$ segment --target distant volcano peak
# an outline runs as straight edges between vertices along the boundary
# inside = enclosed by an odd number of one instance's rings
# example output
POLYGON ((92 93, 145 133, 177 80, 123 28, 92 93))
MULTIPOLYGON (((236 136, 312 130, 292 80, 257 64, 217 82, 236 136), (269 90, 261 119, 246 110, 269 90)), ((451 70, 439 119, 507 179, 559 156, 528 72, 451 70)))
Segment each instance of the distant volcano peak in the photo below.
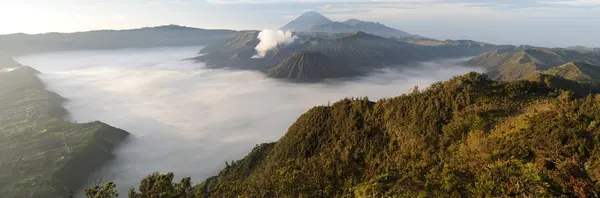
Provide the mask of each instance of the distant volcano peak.
POLYGON ((302 30, 306 30, 311 28, 316 25, 319 25, 326 24, 334 22, 321 14, 315 11, 309 11, 304 13, 284 26, 279 29, 283 30, 298 31, 302 30))
POLYGON ((324 17, 322 14, 316 11, 306 11, 308 12, 304 12, 301 16, 315 16, 324 17))

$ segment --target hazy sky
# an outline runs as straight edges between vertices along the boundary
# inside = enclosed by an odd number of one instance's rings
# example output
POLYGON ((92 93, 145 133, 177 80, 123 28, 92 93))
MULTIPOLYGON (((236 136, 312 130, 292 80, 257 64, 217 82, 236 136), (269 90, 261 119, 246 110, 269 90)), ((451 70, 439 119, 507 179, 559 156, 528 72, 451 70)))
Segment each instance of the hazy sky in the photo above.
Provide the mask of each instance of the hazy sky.
POLYGON ((525 44, 545 46, 559 46, 582 45, 600 47, 600 0, 419 0, 331 0, 327 1, 307 0, 124 0, 0 0, 0 34, 23 32, 27 33, 68 32, 101 29, 122 29, 169 24, 176 24, 203 28, 250 29, 279 28, 302 12, 311 10, 320 12, 334 20, 342 20, 354 18, 379 22, 408 32, 438 39, 471 39, 501 44, 525 44))

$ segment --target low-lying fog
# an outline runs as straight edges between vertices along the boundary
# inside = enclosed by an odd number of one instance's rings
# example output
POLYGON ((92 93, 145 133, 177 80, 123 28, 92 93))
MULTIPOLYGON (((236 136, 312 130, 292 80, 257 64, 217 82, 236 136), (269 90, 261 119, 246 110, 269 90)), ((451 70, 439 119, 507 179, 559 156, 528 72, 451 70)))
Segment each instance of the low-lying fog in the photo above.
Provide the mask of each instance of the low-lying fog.
POLYGON ((118 182, 120 194, 125 194, 129 187, 137 186, 140 179, 153 172, 173 172, 178 176, 191 176, 195 184, 214 174, 224 167, 225 161, 242 159, 256 144, 278 140, 301 113, 316 105, 326 105, 329 101, 334 102, 346 97, 368 96, 372 100, 399 95, 416 86, 425 87, 434 82, 448 79, 477 69, 469 67, 458 66, 459 60, 428 62, 416 68, 401 70, 385 70, 351 82, 320 84, 292 84, 266 78, 259 72, 207 69, 202 64, 182 60, 196 55, 201 47, 181 47, 177 48, 134 49, 121 50, 61 52, 17 57, 18 62, 34 67, 43 73, 41 77, 50 90, 70 99, 64 106, 70 111, 73 121, 82 122, 99 120, 132 133, 132 139, 118 151, 116 160, 106 167, 89 182, 100 179, 118 182))

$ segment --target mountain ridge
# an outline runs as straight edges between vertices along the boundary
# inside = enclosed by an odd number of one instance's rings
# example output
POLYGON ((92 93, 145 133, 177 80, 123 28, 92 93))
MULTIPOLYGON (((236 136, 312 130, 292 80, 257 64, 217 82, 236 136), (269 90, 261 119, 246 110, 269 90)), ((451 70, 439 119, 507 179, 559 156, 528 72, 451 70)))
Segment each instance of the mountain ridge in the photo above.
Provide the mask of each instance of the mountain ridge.
POLYGON ((355 32, 360 31, 384 37, 403 37, 412 36, 412 35, 403 31, 389 27, 383 24, 376 22, 363 21, 356 19, 350 19, 340 22, 331 20, 319 13, 314 11, 310 11, 304 13, 279 29, 286 31, 288 30, 296 32, 312 32, 335 33, 355 32))
POLYGON ((572 62, 580 62, 592 65, 600 66, 600 53, 591 51, 583 51, 558 48, 544 48, 525 46, 522 46, 513 48, 496 50, 487 52, 468 61, 468 64, 480 66, 486 68, 487 74, 496 80, 517 80, 534 73, 538 73, 572 62))
POLYGON ((66 99, 55 93, 48 91, 43 83, 37 76, 40 72, 30 67, 20 67, 8 72, 0 72, 0 111, 4 113, 0 117, 0 188, 0 195, 8 197, 67 197, 74 190, 80 189, 87 182, 88 176, 114 157, 114 151, 128 137, 129 133, 101 122, 77 123, 68 122, 61 119, 67 116, 69 112, 61 106, 66 99))
POLYGON ((15 56, 18 55, 54 51, 75 50, 110 49, 159 47, 176 46, 204 45, 212 43, 216 40, 224 39, 233 35, 238 31, 228 30, 213 30, 203 29, 174 25, 164 25, 166 26, 147 27, 135 29, 113 30, 98 30, 81 32, 65 33, 25 34, 21 33, 4 35, 0 35, 0 50, 15 56))
POLYGON ((229 68, 254 70, 266 72, 269 77, 281 77, 285 78, 289 76, 269 75, 269 69, 281 63, 291 56, 296 52, 318 52, 326 56, 331 64, 336 67, 338 72, 343 73, 339 75, 331 74, 306 78, 323 80, 327 77, 344 76, 351 74, 358 76, 365 75, 373 70, 385 67, 400 67, 405 66, 409 63, 439 59, 477 55, 486 51, 503 47, 489 44, 480 43, 472 45, 461 42, 436 46, 419 45, 370 34, 361 31, 331 34, 323 36, 308 34, 297 34, 298 38, 296 42, 285 46, 280 46, 268 52, 264 58, 252 58, 256 53, 254 46, 260 42, 256 37, 259 32, 253 31, 239 33, 233 37, 205 47, 200 51, 200 55, 191 59, 196 61, 205 62, 208 67, 215 68, 229 68))
POLYGON ((585 197, 592 196, 600 191, 594 183, 600 179, 600 175, 593 172, 600 170, 600 161, 591 156, 600 154, 596 144, 584 144, 586 137, 573 134, 578 132, 600 138, 600 130, 595 123, 600 118, 595 112, 600 110, 599 95, 588 95, 600 92, 597 86, 579 83, 558 77, 539 74, 528 79, 509 82, 495 82, 481 74, 470 73, 444 82, 436 83, 424 90, 415 89, 413 93, 372 102, 366 98, 344 99, 331 105, 314 107, 299 117, 283 137, 276 142, 258 145, 244 158, 227 165, 221 172, 195 187, 195 195, 199 197, 275 197, 280 196, 303 197, 382 197, 389 196, 412 197, 422 196, 431 197, 495 197, 529 195, 540 197, 550 196, 585 197), (578 148, 551 152, 573 146, 578 148), (591 120, 586 122, 575 114, 591 120), (585 160, 585 166, 578 160, 585 160))
POLYGON ((583 82, 600 81, 600 66, 593 65, 581 62, 569 62, 560 66, 554 67, 542 72, 544 74, 553 75, 562 77, 566 79, 583 82))
POLYGON ((403 31, 389 27, 377 22, 373 22, 363 21, 356 19, 350 19, 343 22, 334 22, 326 24, 319 25, 315 25, 309 29, 304 31, 311 32, 322 32, 333 33, 356 32, 360 31, 384 37, 408 37, 412 35, 403 31))
POLYGON ((309 11, 302 14, 285 25, 278 29, 288 31, 300 31, 308 29, 314 26, 315 25, 319 25, 326 24, 334 22, 333 21, 319 13, 315 11, 309 11))

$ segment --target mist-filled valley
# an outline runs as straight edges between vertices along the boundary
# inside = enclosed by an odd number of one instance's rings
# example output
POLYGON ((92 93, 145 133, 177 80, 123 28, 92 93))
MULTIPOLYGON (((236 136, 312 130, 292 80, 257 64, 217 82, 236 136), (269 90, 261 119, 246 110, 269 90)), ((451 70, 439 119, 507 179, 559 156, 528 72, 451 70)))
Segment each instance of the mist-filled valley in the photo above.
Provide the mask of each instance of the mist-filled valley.
POLYGON ((592 22, 600 16, 600 0, 561 0, 531 2, 511 1, 490 3, 465 1, 279 1, 263 0, 241 1, 85 1, 65 0, 49 3, 6 0, 0 2, 0 21, 5 20, 0 29, 0 198, 117 198, 306 197, 600 197, 600 44, 592 22))
POLYGON ((367 96, 371 100, 400 95, 409 91, 416 86, 423 88, 435 82, 480 69, 458 65, 468 59, 458 59, 423 63, 409 69, 385 69, 351 81, 329 81, 321 83, 302 84, 290 83, 268 78, 259 72, 221 69, 206 69, 203 64, 185 60, 196 55, 202 47, 181 47, 177 48, 164 48, 61 52, 29 55, 14 58, 19 62, 37 69, 42 73, 40 77, 50 90, 68 99, 65 108, 70 112, 70 121, 83 122, 98 120, 130 132, 132 136, 116 153, 116 158, 89 180, 90 185, 98 180, 117 182, 121 193, 139 184, 139 179, 153 172, 175 172, 176 176, 190 176, 195 184, 215 174, 225 166, 225 162, 242 158, 257 144, 276 141, 285 134, 289 126, 302 114, 312 107, 335 102, 346 97, 358 97, 367 96))

